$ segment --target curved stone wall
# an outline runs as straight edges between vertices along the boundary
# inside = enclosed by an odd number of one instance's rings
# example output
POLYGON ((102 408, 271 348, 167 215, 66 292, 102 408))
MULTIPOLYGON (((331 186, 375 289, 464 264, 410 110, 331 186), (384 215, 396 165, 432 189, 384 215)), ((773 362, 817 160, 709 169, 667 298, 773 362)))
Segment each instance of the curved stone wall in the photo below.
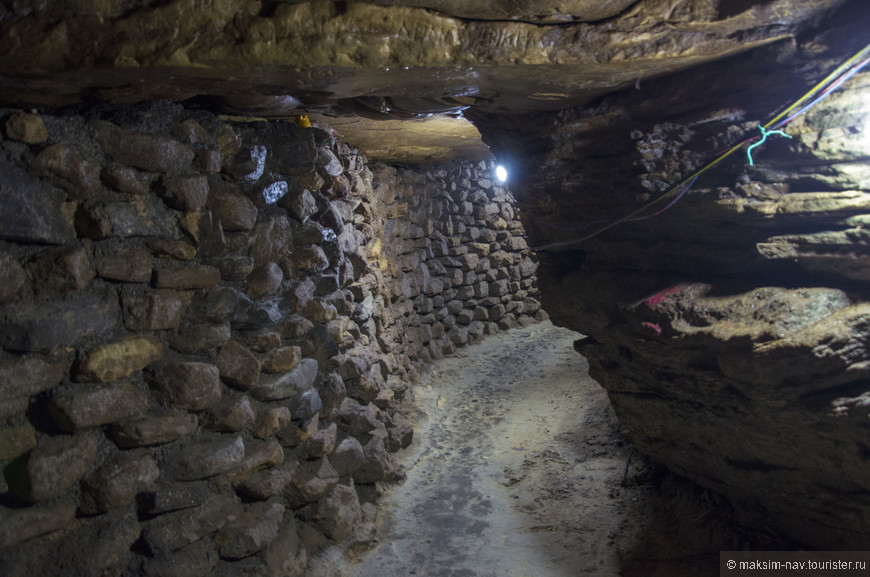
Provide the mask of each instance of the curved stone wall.
POLYGON ((4 576, 45 575, 301 575, 310 558, 331 542, 366 543, 379 484, 402 478, 389 455, 411 443, 413 430, 399 408, 425 364, 487 334, 543 318, 534 288, 535 270, 508 190, 491 182, 487 163, 456 163, 426 168, 370 167, 356 151, 336 140, 328 127, 302 128, 287 122, 227 123, 212 114, 165 103, 36 115, 22 110, 1 111, 0 178, 0 571, 4 576))

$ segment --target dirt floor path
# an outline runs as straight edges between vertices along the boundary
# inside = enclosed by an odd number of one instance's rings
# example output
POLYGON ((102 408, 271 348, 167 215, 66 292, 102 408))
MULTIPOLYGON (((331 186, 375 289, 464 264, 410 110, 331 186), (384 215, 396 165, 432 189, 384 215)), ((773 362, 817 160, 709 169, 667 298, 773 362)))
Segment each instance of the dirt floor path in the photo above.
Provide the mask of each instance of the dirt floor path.
POLYGON ((633 546, 644 529, 649 490, 624 480, 638 473, 634 466, 627 468, 629 447, 622 438, 604 390, 587 375, 587 362, 571 348, 578 335, 547 322, 498 335, 438 362, 414 390, 420 413, 411 452, 403 456, 408 480, 390 490, 382 501, 377 547, 363 554, 347 570, 349 577, 570 577, 582 575, 620 576, 623 554, 633 546))

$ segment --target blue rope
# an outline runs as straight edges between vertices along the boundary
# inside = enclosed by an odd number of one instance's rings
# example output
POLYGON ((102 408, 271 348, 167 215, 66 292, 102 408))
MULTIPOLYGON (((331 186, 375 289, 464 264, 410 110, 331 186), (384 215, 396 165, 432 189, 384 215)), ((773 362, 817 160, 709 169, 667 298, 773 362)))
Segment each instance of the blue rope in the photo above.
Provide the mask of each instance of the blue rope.
POLYGON ((754 161, 752 155, 752 150, 766 142, 769 135, 779 135, 790 139, 793 137, 780 130, 769 130, 761 125, 757 125, 762 134, 761 140, 747 148, 747 154, 750 166, 754 166, 754 161))

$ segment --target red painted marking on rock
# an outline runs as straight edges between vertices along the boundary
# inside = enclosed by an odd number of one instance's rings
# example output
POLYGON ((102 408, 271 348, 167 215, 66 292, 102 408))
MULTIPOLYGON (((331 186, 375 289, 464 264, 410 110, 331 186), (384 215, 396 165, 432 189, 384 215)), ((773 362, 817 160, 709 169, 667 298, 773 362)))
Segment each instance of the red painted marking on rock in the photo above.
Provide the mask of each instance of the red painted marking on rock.
POLYGON ((661 326, 659 325, 660 324, 643 321, 642 325, 648 328, 649 328, 655 332, 657 336, 661 336, 662 330, 661 326))
POLYGON ((652 308, 660 304, 666 300, 670 296, 679 292, 681 287, 678 285, 674 285, 650 297, 644 301, 647 307, 652 308))

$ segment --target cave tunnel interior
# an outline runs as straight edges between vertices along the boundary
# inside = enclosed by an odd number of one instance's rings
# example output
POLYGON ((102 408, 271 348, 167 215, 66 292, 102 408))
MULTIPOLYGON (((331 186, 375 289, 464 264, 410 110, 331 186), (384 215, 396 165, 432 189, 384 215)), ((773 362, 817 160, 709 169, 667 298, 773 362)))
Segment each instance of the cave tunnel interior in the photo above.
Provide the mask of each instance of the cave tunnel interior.
POLYGON ((870 536, 870 232, 870 12, 864 0, 378 0, 339 2, 323 0, 0 0, 0 515, 0 575, 292 576, 445 575, 718 575, 721 551, 867 551, 870 536))

